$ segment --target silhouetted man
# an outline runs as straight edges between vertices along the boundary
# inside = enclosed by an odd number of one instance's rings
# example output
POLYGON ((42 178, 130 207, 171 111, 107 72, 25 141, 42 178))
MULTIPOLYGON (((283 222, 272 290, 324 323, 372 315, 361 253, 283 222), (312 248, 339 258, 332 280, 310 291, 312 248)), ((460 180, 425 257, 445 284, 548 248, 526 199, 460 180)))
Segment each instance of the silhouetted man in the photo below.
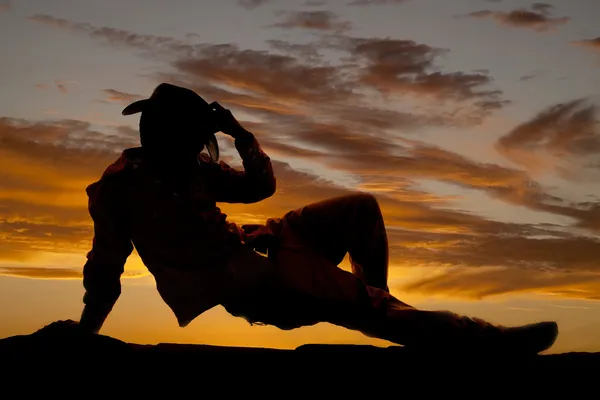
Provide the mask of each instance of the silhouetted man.
POLYGON ((407 305, 390 294, 387 286, 388 246, 383 217, 375 196, 360 192, 343 197, 324 200, 267 220, 263 225, 239 226, 227 220, 215 203, 256 203, 276 193, 276 181, 269 157, 263 152, 254 135, 242 127, 230 112, 216 103, 209 104, 191 90, 168 84, 160 84, 149 98, 132 103, 123 110, 124 116, 140 112, 140 147, 125 149, 119 159, 107 168, 100 180, 88 186, 89 210, 94 223, 94 241, 84 268, 85 305, 79 325, 89 332, 98 332, 121 293, 120 278, 127 258, 135 248, 156 281, 158 291, 183 328, 199 315, 217 305, 223 305, 228 312, 254 323, 272 324, 286 330, 325 321, 413 348, 497 351, 539 352, 552 346, 557 334, 557 324, 547 322, 512 328, 496 326, 476 318, 470 318, 445 311, 424 311, 407 305), (219 149, 215 134, 220 131, 232 137, 243 162, 243 171, 232 168, 219 159, 219 149), (347 253, 350 257, 353 273, 343 271, 338 266, 347 253))

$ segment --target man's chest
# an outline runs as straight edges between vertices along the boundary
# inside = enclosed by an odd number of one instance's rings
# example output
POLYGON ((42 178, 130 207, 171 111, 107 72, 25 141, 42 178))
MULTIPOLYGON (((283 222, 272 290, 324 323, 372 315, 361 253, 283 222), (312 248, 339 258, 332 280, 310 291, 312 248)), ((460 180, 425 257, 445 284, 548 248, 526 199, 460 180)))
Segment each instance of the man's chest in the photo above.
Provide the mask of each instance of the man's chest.
POLYGON ((215 198, 210 189, 203 181, 201 177, 194 178, 184 185, 175 185, 167 181, 145 177, 140 177, 130 186, 128 206, 132 217, 133 229, 153 231, 159 230, 170 232, 176 236, 189 234, 191 230, 195 232, 203 228, 208 229, 218 223, 222 219, 220 211, 216 206, 215 198))

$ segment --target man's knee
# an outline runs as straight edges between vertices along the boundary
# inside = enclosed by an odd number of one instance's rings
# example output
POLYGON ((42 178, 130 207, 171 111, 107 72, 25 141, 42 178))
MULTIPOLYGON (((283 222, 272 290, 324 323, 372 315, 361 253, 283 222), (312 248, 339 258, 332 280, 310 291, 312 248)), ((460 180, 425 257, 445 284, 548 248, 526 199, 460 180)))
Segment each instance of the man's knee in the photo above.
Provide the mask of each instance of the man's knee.
POLYGON ((379 204, 377 198, 373 194, 366 192, 359 192, 354 194, 350 195, 357 206, 364 209, 368 211, 375 211, 379 212, 379 204))

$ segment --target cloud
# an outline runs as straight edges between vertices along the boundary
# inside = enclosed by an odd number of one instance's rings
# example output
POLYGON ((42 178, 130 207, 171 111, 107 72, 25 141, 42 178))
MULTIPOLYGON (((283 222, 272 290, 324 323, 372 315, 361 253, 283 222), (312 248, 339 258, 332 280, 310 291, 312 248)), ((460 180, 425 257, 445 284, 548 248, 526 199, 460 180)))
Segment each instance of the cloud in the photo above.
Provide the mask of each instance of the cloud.
POLYGON ((481 299, 493 296, 520 293, 535 293, 555 295, 572 298, 595 300, 600 300, 600 273, 582 272, 544 272, 533 270, 506 268, 447 268, 415 280, 400 284, 393 289, 432 296, 443 296, 460 297, 468 299, 481 299))
POLYGON ((3 12, 9 12, 11 8, 11 4, 10 0, 7 0, 1 3, 0 4, 0 13, 3 12))
MULTIPOLYGON (((70 90, 68 85, 74 84, 78 84, 77 83, 76 81, 69 81, 59 80, 57 79, 53 81, 51 85, 55 87, 61 94, 65 94, 69 93, 70 90)), ((49 84, 45 83, 39 83, 34 86, 38 89, 40 89, 44 90, 49 88, 49 84)))
POLYGON ((285 12, 286 11, 277 14, 285 16, 285 19, 281 22, 274 24, 273 27, 286 28, 297 28, 341 32, 351 28, 350 22, 346 21, 342 21, 333 13, 329 11, 307 11, 285 12))
POLYGON ((500 23, 510 27, 531 29, 538 32, 545 32, 559 25, 567 24, 570 20, 570 17, 553 17, 550 15, 552 6, 544 3, 534 3, 531 10, 523 9, 518 9, 508 12, 484 10, 472 12, 468 16, 476 18, 492 18, 500 23))
MULTIPOLYGON (((37 279, 74 279, 78 280, 82 279, 82 270, 56 267, 31 267, 20 266, 16 267, 0 267, 0 276, 6 276, 26 278, 37 279)), ((122 278, 137 278, 147 276, 147 273, 139 272, 126 271, 122 274, 122 278)))
POLYGON ((238 0, 238 4, 243 7, 249 9, 253 9, 271 2, 273 0, 238 0))
POLYGON ((322 6, 326 4, 326 0, 306 0, 304 3, 305 6, 322 6))
POLYGON ((572 44, 578 45, 584 47, 594 50, 600 51, 600 35, 599 37, 577 41, 572 42, 572 44))
MULTIPOLYGON (((370 39, 354 38, 338 35, 324 35, 314 43, 306 44, 293 48, 296 52, 300 48, 309 54, 311 48, 346 52, 349 56, 340 58, 342 65, 333 65, 314 57, 298 57, 292 54, 278 54, 255 50, 244 50, 233 44, 191 44, 171 37, 143 35, 107 27, 95 27, 88 24, 76 23, 46 15, 34 15, 31 20, 56 27, 85 33, 94 38, 102 38, 115 45, 123 45, 139 49, 152 57, 164 57, 176 70, 170 79, 198 86, 228 86, 232 92, 244 94, 255 102, 272 101, 301 108, 317 103, 346 102, 360 101, 363 96, 358 89, 375 89, 388 100, 391 94, 406 101, 406 94, 418 95, 428 104, 424 112, 429 115, 452 115, 447 120, 463 126, 480 124, 485 117, 511 102, 502 98, 502 91, 486 87, 493 83, 492 77, 484 73, 441 72, 435 63, 436 58, 448 51, 409 41, 388 39, 370 39)), ((274 42, 280 49, 292 47, 281 42, 274 42)))
POLYGON ((526 74, 520 77, 519 80, 519 81, 524 82, 529 81, 533 79, 537 78, 543 75, 546 71, 540 70, 536 71, 534 71, 528 74, 526 74))
POLYGON ((68 93, 68 89, 65 82, 57 80, 54 81, 54 82, 58 90, 63 94, 64 94, 68 93))
POLYGON ((291 43, 291 42, 278 39, 271 39, 266 41, 266 42, 271 48, 296 57, 307 62, 314 62, 318 61, 321 56, 319 52, 317 47, 311 44, 303 44, 291 43))
POLYGON ((531 9, 546 15, 550 14, 554 7, 553 5, 546 3, 537 2, 537 3, 532 4, 531 9))
POLYGON ((121 103, 124 104, 128 104, 134 101, 141 99, 143 96, 138 95, 119 91, 114 89, 106 89, 102 91, 108 96, 105 101, 121 103))
POLYGON ((34 121, 6 118, 0 118, 0 168, 3 172, 0 176, 0 235, 3 241, 0 252, 0 259, 23 258, 28 254, 33 255, 37 252, 65 252, 82 251, 89 246, 91 238, 91 228, 88 214, 85 187, 99 177, 108 163, 114 161, 124 147, 135 145, 136 137, 126 128, 117 128, 112 135, 94 131, 88 122, 74 120, 34 121))
POLYGON ((444 54, 448 50, 431 47, 408 40, 384 39, 343 38, 338 43, 334 43, 333 47, 345 49, 350 53, 356 63, 362 67, 357 73, 359 82, 375 89, 385 95, 393 94, 421 96, 444 102, 470 103, 476 112, 483 114, 502 107, 509 102, 501 98, 502 91, 488 88, 494 80, 486 73, 444 72, 440 71, 435 64, 436 58, 444 54))
POLYGON ((354 0, 349 3, 349 5, 361 6, 370 5, 387 5, 404 3, 408 1, 409 0, 354 0))
POLYGON ((496 147, 498 151, 516 163, 523 166, 532 171, 549 170, 556 170, 564 177, 572 176, 579 169, 577 164, 582 165, 582 161, 592 157, 600 155, 600 123, 598 119, 598 106, 583 99, 577 99, 568 102, 555 105, 547 108, 530 120, 519 125, 498 140, 496 147))

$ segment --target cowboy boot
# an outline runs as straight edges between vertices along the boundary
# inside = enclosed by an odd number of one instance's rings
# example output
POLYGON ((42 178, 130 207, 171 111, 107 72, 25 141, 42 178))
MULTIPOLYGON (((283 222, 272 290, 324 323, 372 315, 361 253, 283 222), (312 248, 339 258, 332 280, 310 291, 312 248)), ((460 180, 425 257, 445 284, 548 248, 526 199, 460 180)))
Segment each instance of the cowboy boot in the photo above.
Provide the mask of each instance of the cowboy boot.
POLYGON ((490 355, 503 356, 518 356, 535 355, 550 348, 554 343, 558 334, 558 325, 554 322, 541 322, 513 327, 507 327, 490 323, 479 318, 473 318, 462 316, 449 312, 433 312, 424 320, 420 321, 420 333, 405 341, 405 347, 421 351, 441 353, 453 353, 470 354, 482 356, 490 355))

